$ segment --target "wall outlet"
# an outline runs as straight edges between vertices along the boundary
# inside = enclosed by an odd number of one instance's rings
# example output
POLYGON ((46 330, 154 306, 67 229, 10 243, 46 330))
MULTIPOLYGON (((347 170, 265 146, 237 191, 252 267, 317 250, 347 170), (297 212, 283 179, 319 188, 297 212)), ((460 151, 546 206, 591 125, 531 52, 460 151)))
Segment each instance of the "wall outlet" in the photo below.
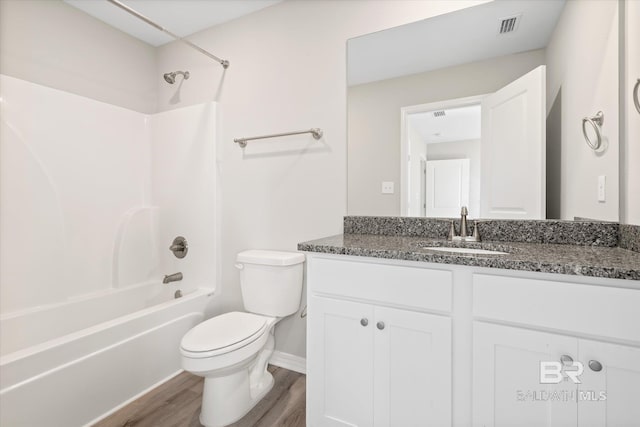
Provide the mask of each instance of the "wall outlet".
POLYGON ((394 182, 382 182, 382 194, 394 194, 394 182))
POLYGON ((598 202, 605 202, 606 200, 606 176, 604 175, 600 175, 602 176, 598 176, 598 183, 597 190, 598 198, 598 202))

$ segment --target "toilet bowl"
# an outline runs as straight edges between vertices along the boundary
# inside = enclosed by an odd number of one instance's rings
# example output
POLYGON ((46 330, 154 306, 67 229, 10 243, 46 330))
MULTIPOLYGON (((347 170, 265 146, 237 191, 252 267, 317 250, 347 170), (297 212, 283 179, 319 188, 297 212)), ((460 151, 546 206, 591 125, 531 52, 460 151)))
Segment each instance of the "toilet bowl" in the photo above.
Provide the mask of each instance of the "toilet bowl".
POLYGON ((266 370, 275 345, 274 334, 275 325, 283 318, 294 313, 299 309, 302 286, 302 270, 305 254, 289 252, 251 250, 238 253, 236 266, 240 271, 240 281, 246 312, 229 312, 204 321, 187 332, 181 341, 180 348, 183 370, 205 377, 200 422, 207 427, 222 427, 239 420, 255 406, 273 386, 273 376, 266 370))

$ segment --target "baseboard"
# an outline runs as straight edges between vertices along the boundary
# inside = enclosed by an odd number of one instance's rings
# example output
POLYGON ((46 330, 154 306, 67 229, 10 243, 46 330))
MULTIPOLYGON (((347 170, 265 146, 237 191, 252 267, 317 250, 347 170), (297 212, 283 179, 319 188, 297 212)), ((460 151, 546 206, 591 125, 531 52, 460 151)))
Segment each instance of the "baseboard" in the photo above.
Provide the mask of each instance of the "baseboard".
POLYGON ((286 369, 297 372, 302 374, 306 374, 306 359, 302 357, 291 354, 278 351, 274 351, 269 362, 270 364, 286 369))

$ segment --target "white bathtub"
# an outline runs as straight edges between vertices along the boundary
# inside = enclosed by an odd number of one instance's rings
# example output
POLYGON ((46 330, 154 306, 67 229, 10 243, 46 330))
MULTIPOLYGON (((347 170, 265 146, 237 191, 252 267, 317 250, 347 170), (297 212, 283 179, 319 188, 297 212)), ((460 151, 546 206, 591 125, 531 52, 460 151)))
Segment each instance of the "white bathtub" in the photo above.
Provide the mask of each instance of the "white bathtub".
POLYGON ((2 316, 0 322, 0 425, 10 427, 29 426, 68 427, 90 425, 151 388, 180 372, 179 341, 188 330, 203 320, 205 309, 213 297, 213 289, 202 288, 185 294, 182 298, 173 299, 177 285, 146 284, 123 289, 119 289, 64 303, 2 316))

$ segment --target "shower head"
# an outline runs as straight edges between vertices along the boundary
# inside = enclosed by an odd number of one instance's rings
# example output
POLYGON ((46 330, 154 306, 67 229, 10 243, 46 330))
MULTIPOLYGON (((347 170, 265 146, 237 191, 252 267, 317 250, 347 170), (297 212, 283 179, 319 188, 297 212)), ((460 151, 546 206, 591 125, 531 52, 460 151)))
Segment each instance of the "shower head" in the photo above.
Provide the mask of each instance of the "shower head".
POLYGON ((188 71, 182 72, 184 71, 174 71, 176 72, 165 73, 164 76, 165 81, 170 84, 174 84, 175 83, 175 79, 177 74, 183 75, 185 80, 189 78, 190 75, 188 71))

